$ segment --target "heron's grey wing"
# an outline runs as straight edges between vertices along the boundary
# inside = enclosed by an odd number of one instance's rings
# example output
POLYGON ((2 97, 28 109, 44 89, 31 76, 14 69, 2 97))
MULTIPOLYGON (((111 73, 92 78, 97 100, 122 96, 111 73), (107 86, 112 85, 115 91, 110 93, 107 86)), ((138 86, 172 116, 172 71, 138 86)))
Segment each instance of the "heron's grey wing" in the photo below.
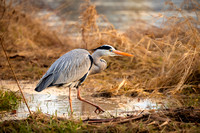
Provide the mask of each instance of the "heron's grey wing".
POLYGON ((63 65, 60 66, 58 71, 54 73, 54 77, 55 77, 54 81, 54 85, 63 84, 67 84, 69 83, 78 81, 80 79, 88 72, 91 65, 91 61, 89 55, 89 54, 86 50, 80 49, 79 49, 72 52, 67 60, 65 59, 61 62, 63 62, 63 65))
POLYGON ((83 49, 76 49, 69 52, 62 56, 57 60, 53 63, 47 72, 42 78, 38 84, 35 90, 37 91, 41 91, 46 88, 51 86, 63 84, 68 84, 72 82, 75 82, 81 79, 87 72, 88 74, 89 69, 91 66, 92 65, 89 52, 83 49))

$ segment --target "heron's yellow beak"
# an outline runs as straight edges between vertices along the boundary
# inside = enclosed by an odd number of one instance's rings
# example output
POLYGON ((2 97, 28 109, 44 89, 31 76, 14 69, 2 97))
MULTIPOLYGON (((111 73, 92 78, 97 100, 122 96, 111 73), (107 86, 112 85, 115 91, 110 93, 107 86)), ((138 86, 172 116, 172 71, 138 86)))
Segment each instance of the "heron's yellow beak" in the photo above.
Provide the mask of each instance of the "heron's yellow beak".
POLYGON ((134 55, 127 53, 116 50, 113 50, 113 53, 120 55, 133 57, 132 56, 134 55))

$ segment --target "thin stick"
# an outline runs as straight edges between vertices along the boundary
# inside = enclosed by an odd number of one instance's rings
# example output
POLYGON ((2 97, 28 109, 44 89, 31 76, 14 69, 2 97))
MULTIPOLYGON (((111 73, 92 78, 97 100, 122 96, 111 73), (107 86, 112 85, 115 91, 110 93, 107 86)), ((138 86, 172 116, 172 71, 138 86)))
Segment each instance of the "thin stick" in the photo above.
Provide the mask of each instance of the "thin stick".
POLYGON ((14 71, 11 65, 7 54, 4 47, 3 42, 3 36, 1 39, 1 45, 5 54, 5 55, 7 59, 7 61, 11 70, 13 74, 18 87, 24 101, 27 107, 30 114, 31 115, 32 114, 26 100, 21 88, 18 81, 14 71))

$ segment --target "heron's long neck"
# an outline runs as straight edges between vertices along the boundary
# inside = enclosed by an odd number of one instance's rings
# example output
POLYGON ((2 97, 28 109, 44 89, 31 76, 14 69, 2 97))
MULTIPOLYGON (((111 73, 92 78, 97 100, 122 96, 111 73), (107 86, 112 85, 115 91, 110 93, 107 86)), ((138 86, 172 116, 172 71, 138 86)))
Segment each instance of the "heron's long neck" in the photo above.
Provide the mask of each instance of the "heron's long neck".
POLYGON ((90 71, 90 74, 93 74, 101 72, 101 71, 106 69, 107 65, 106 61, 102 59, 101 60, 102 54, 100 52, 96 51, 92 54, 93 61, 93 65, 90 71))

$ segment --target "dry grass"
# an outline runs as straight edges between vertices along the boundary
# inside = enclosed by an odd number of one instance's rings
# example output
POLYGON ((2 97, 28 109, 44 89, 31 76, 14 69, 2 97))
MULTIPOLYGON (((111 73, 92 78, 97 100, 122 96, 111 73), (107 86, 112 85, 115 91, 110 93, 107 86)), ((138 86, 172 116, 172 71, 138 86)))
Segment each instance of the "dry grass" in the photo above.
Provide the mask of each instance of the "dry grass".
MULTIPOLYGON (((105 16, 98 14, 94 5, 89 2, 85 2, 81 7, 82 13, 80 17, 80 24, 78 23, 74 26, 81 37, 73 38, 61 36, 45 27, 39 22, 35 20, 29 15, 20 12, 20 7, 13 9, 12 5, 4 5, 5 1, 1 1, 0 7, 1 6, 0 28, 1 39, 3 37, 4 44, 13 62, 12 64, 17 72, 19 79, 39 79, 55 59, 72 48, 79 47, 91 49, 103 44, 109 44, 120 50, 131 53, 136 56, 132 58, 120 57, 106 58, 108 61, 109 67, 106 71, 96 75, 89 76, 83 87, 97 88, 102 92, 107 92, 112 94, 110 95, 121 95, 125 93, 133 96, 138 95, 147 95, 150 93, 154 94, 167 93, 173 94, 182 92, 186 90, 191 90, 195 93, 199 92, 199 87, 200 63, 199 59, 200 43, 200 31, 198 27, 200 23, 199 19, 199 3, 195 1, 190 1, 194 6, 192 12, 196 12, 196 18, 186 16, 184 10, 176 7, 170 2, 166 3, 171 9, 177 11, 174 16, 169 17, 162 15, 158 16, 163 18, 166 20, 160 28, 155 27, 144 23, 138 23, 128 29, 125 33, 121 33, 115 29, 113 25, 109 23, 105 16), (102 22, 107 25, 101 26, 102 22), (175 17, 179 15, 182 17, 175 17)), ((1 76, 2 79, 10 79, 12 76, 8 69, 3 57, 0 58, 1 63, 0 65, 3 69, 1 76)), ((185 7, 189 4, 185 2, 181 7, 185 7)))
MULTIPOLYGON (((86 12, 82 14, 84 24, 87 24, 88 34, 83 36, 88 44, 103 44, 105 43, 113 45, 119 49, 131 53, 132 53, 136 56, 132 59, 120 57, 116 59, 112 58, 108 61, 111 62, 110 66, 106 72, 95 76, 91 76, 90 80, 95 84, 96 77, 104 80, 99 90, 113 93, 113 95, 119 95, 125 93, 129 93, 132 95, 139 94, 146 95, 148 91, 154 94, 159 94, 160 92, 171 93, 173 94, 182 92, 185 89, 192 89, 195 93, 199 92, 199 69, 200 63, 199 59, 200 43, 200 30, 196 27, 200 25, 199 16, 199 6, 194 7, 194 12, 196 12, 197 18, 187 17, 182 9, 175 6, 171 3, 167 3, 170 7, 170 8, 177 11, 173 16, 169 17, 161 15, 166 20, 162 27, 158 28, 143 24, 132 27, 124 33, 122 34, 115 30, 111 25, 105 28, 99 28, 94 22, 98 23, 99 18, 103 20, 100 15, 96 15, 96 11, 93 5, 88 5, 86 12), (95 14, 88 17, 85 14, 95 14), (175 17, 179 15, 182 17, 175 17)), ((199 4, 195 1, 190 1, 194 4, 199 4)), ((187 1, 181 7, 187 6, 187 1)))
MULTIPOLYGON (((23 12, 23 7, 19 5, 14 6, 13 8, 12 3, 5 4, 7 3, 3 0, 0 0, 0 34, 1 40, 6 48, 6 50, 10 57, 12 65, 17 73, 18 79, 39 79, 42 75, 51 64, 53 58, 54 60, 72 47, 70 39, 66 38, 61 40, 55 31, 50 30, 49 28, 44 25, 39 21, 29 14, 23 12)), ((7 65, 5 57, 3 51, 0 51, 0 67, 3 68, 1 74, 0 72, 1 79, 12 79, 13 77, 7 65)))

